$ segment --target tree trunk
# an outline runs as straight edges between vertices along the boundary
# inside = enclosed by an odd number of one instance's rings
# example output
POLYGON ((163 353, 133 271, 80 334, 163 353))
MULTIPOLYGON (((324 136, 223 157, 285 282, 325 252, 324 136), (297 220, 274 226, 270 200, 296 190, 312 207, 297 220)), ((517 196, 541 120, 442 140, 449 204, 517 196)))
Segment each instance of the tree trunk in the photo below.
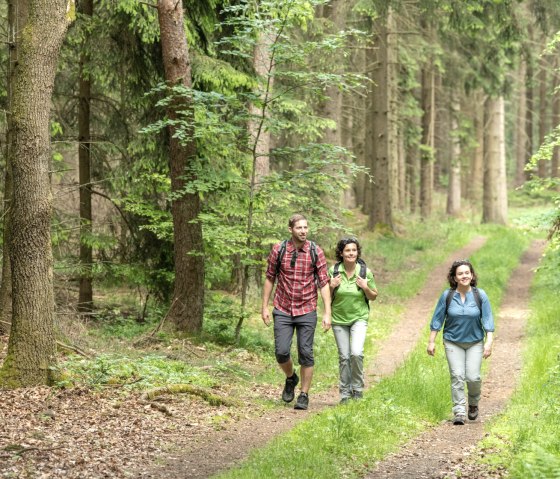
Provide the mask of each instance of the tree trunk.
POLYGON ((447 208, 447 214, 453 216, 458 216, 461 211, 461 146, 459 132, 460 98, 455 86, 452 90, 450 123, 452 146, 450 152, 449 180, 448 183, 447 208))
POLYGON ((422 119, 422 137, 420 151, 420 167, 421 171, 420 180, 420 212, 422 218, 427 218, 432 214, 433 180, 434 148, 434 121, 435 117, 434 106, 434 80, 433 63, 425 67, 422 71, 422 108, 423 112, 422 119))
POLYGON ((11 140, 13 185, 13 207, 11 211, 10 257, 12 270, 13 315, 7 355, 0 373, 0 385, 10 388, 48 384, 51 380, 56 359, 56 345, 54 327, 53 264, 50 230, 52 210, 52 197, 49 178, 50 152, 49 111, 59 52, 74 6, 65 0, 30 0, 28 19, 22 33, 13 91, 11 140))
MULTIPOLYGON (((89 314, 93 309, 92 270, 93 256, 90 240, 92 231, 92 202, 91 179, 91 147, 90 118, 91 84, 90 76, 87 72, 89 61, 88 49, 89 37, 87 28, 80 58, 79 73, 79 106, 78 127, 79 133, 78 142, 79 173, 80 223, 80 277, 78 307, 78 311, 89 314)), ((93 0, 83 0, 80 4, 83 15, 90 18, 93 14, 93 0)))
MULTIPOLYGON (((558 70, 560 62, 557 59, 555 63, 556 68, 554 73, 553 90, 552 123, 552 129, 560 128, 560 74, 558 70)), ((551 178, 560 178, 560 173, 559 166, 560 160, 560 146, 554 146, 551 161, 551 178)))
POLYGON ((3 253, 2 275, 0 287, 0 332, 8 332, 12 317, 12 283, 10 253, 10 234, 11 228, 10 213, 12 202, 13 185, 11 165, 13 153, 11 147, 13 132, 13 124, 11 114, 13 101, 12 97, 19 49, 20 35, 27 21, 28 14, 26 1, 10 0, 8 4, 8 40, 11 46, 8 50, 9 58, 7 69, 7 114, 6 145, 5 149, 6 165, 4 192, 4 204, 3 253))
MULTIPOLYGON (((204 296, 204 271, 202 227, 197 218, 200 211, 200 202, 198 194, 181 194, 174 198, 171 209, 173 219, 174 235, 175 282, 172 302, 169 313, 169 317, 177 330, 189 333, 199 332, 202 328, 204 296)), ((181 85, 190 88, 192 84, 190 58, 184 28, 182 0, 159 0, 157 4, 165 78, 168 86, 181 85)), ((189 178, 186 169, 196 154, 196 147, 192 132, 187 132, 187 140, 182 144, 175 136, 175 126, 169 126, 171 191, 176 194, 181 191, 189 178)), ((171 120, 177 119, 179 112, 188 116, 193 116, 192 99, 181 97, 174 100, 168 107, 168 115, 171 120)))
POLYGON ((524 169, 526 164, 527 156, 526 148, 527 144, 527 139, 525 125, 527 114, 527 90, 526 85, 527 65, 526 60, 522 58, 519 66, 517 78, 518 78, 518 109, 515 122, 516 124, 516 151, 515 156, 516 160, 515 177, 515 186, 521 186, 525 181, 525 173, 524 169))
MULTIPOLYGON (((350 105, 352 117, 352 138, 353 152, 356 158, 356 163, 361 166, 366 166, 366 153, 365 149, 366 131, 366 117, 367 103, 365 98, 360 94, 353 94, 350 101, 350 105)), ((359 72, 366 76, 366 47, 354 41, 354 47, 351 53, 355 71, 359 72)), ((368 177, 364 174, 359 174, 354 183, 355 200, 357 206, 363 209, 365 200, 366 188, 368 177)))
MULTIPOLYGON (((550 98, 547 80, 547 70, 549 67, 548 60, 546 55, 542 55, 540 60, 539 83, 539 147, 544 143, 546 135, 549 131, 548 120, 548 107, 550 103, 550 98)), ((538 176, 541 178, 548 178, 547 168, 550 163, 546 160, 539 160, 537 167, 538 169, 538 176)))
POLYGON ((506 171, 504 112, 504 101, 502 96, 498 98, 488 98, 485 103, 486 128, 485 141, 484 189, 483 194, 483 223, 507 224, 507 194, 506 171))
POLYGON ((258 93, 263 103, 263 106, 258 106, 252 103, 250 106, 251 121, 249 123, 249 128, 250 138, 252 142, 251 146, 255 156, 255 181, 257 185, 261 182, 263 178, 269 174, 270 168, 269 160, 270 148, 270 134, 266 127, 264 120, 267 114, 267 103, 271 94, 273 85, 273 66, 270 48, 274 41, 273 35, 267 33, 265 34, 261 33, 256 40, 253 57, 253 67, 258 77, 261 85, 258 93))
POLYGON ((378 226, 386 227, 393 231, 393 210, 398 202, 397 189, 398 174, 396 168, 397 161, 396 114, 395 106, 396 100, 396 41, 393 17, 390 9, 386 18, 381 17, 375 21, 374 29, 377 34, 377 60, 374 71, 374 88, 372 98, 372 119, 375 157, 372 170, 374 179, 372 209, 369 214, 369 227, 373 229, 378 226))
MULTIPOLYGON (((533 118, 534 98, 533 60, 529 54, 527 59, 526 80, 526 118, 525 125, 526 149, 525 147, 526 156, 525 163, 529 162, 534 152, 533 132, 534 126, 533 118)), ((532 172, 526 171, 525 176, 528 180, 530 177, 532 172)))

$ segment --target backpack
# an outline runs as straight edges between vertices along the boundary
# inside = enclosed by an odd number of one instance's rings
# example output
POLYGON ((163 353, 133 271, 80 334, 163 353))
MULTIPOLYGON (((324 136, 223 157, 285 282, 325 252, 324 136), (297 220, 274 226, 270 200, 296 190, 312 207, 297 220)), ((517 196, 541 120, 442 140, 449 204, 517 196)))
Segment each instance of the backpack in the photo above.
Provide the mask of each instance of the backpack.
MULTIPOLYGON (((309 241, 310 245, 310 251, 312 264, 314 271, 314 276, 316 284, 318 285, 319 281, 317 269, 317 259, 318 261, 317 247, 316 243, 312 241, 309 241)), ((278 254, 276 264, 276 278, 279 275, 282 263, 282 261, 286 251, 288 240, 284 240, 281 244, 278 254)))
MULTIPOLYGON (((471 289, 472 289, 473 295, 480 312, 481 317, 482 315, 482 311, 480 294, 477 288, 473 286, 471 289)), ((447 293, 446 300, 445 316, 447 316, 447 312, 453 296, 455 291, 457 290, 450 288, 447 293)))
MULTIPOLYGON (((366 279, 367 272, 367 268, 366 264, 362 259, 358 259, 356 263, 360 266, 359 277, 366 279)), ((333 277, 339 275, 339 268, 342 262, 338 262, 334 264, 333 277)), ((334 300, 338 287, 335 287, 331 294, 331 305, 334 300)), ((364 298, 369 310, 370 306, 369 301, 363 289, 362 288, 362 293, 364 294, 364 298)))

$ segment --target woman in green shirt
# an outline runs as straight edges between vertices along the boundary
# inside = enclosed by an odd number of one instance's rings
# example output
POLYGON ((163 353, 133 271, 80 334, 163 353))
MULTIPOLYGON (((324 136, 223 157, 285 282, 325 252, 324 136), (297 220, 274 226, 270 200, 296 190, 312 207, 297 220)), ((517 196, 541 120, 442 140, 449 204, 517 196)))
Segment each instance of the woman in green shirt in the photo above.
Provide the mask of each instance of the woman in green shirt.
POLYGON ((339 353, 339 367, 340 381, 339 388, 342 405, 352 398, 357 399, 362 398, 364 386, 363 361, 363 352, 369 314, 369 301, 375 300, 378 295, 373 274, 360 259, 361 253, 361 246, 356 238, 347 238, 339 241, 336 248, 337 263, 329 269, 330 280, 329 284, 332 298, 332 326, 339 353))

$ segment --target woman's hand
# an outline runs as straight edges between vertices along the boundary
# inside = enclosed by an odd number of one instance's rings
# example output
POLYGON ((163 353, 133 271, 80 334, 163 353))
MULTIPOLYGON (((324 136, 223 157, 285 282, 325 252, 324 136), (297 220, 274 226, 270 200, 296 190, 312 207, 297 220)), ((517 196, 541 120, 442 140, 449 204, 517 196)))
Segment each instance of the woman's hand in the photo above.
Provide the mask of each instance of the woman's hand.
POLYGON ((486 359, 491 356, 492 352, 492 343, 490 342, 486 342, 484 346, 483 357, 485 359, 486 359))
POLYGON ((368 286, 367 279, 362 277, 358 275, 356 279, 356 283, 358 287, 364 290, 368 289, 368 286))
POLYGON ((433 356, 435 355, 435 342, 429 342, 428 344, 427 351, 428 355, 433 356))

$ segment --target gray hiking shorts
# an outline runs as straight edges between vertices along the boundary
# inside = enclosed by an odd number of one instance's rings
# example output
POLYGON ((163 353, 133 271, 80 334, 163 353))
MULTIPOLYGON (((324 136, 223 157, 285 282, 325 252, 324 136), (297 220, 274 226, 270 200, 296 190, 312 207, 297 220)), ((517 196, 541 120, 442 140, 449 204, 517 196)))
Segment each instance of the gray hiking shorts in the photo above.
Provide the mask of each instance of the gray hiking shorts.
POLYGON ((299 365, 304 366, 313 366, 314 362, 313 349, 314 337, 317 321, 317 312, 315 311, 299 316, 292 316, 275 308, 273 310, 274 325, 275 353, 278 364, 286 363, 290 358, 290 354, 293 336, 295 330, 297 337, 298 361, 299 365))

